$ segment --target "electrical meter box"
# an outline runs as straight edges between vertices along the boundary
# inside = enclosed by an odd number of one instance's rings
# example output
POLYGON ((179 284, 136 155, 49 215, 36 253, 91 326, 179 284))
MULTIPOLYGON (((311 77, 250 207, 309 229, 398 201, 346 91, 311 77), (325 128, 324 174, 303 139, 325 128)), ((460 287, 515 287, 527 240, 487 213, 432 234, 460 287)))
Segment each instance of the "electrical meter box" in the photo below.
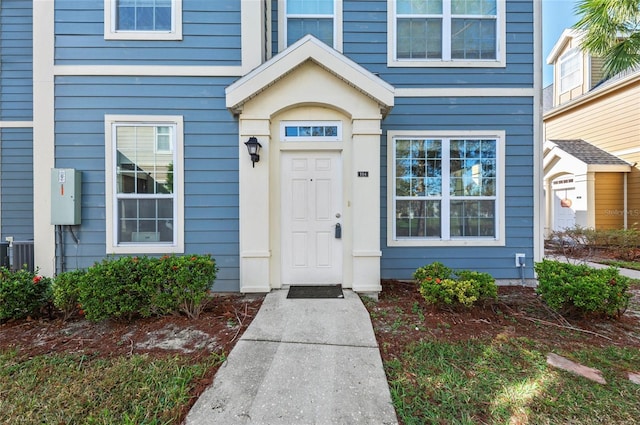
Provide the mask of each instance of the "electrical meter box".
POLYGON ((51 225, 79 225, 81 222, 81 172, 74 169, 66 168, 55 168, 51 170, 51 225))

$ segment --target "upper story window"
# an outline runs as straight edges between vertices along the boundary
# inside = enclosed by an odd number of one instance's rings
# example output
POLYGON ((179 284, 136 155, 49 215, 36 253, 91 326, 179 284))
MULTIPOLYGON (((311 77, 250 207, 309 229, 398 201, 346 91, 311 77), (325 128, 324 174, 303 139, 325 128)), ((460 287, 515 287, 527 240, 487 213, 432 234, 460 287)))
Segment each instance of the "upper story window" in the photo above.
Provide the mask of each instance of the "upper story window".
POLYGON ((342 4, 342 0, 279 0, 280 19, 279 20, 282 24, 280 28, 281 37, 280 42, 280 51, 306 35, 311 34, 328 45, 341 51, 342 39, 341 25, 342 21, 341 16, 342 4))
POLYGON ((504 136, 500 134, 466 134, 459 137, 442 134, 394 134, 390 131, 389 158, 389 246, 412 246, 469 244, 484 245, 500 245, 504 232, 503 187, 504 181, 502 145, 504 136))
POLYGON ((107 228, 107 252, 112 253, 146 253, 169 252, 178 253, 183 251, 183 213, 182 130, 183 126, 182 117, 154 117, 106 116, 106 182, 107 210, 106 218, 107 228))
POLYGON ((559 81, 560 93, 566 92, 582 84, 582 58, 580 53, 580 49, 576 47, 569 50, 560 57, 559 62, 559 81))
POLYGON ((178 40, 182 38, 182 0, 105 0, 105 39, 155 40, 178 40))
POLYGON ((389 66, 504 66, 504 0, 389 0, 389 66))

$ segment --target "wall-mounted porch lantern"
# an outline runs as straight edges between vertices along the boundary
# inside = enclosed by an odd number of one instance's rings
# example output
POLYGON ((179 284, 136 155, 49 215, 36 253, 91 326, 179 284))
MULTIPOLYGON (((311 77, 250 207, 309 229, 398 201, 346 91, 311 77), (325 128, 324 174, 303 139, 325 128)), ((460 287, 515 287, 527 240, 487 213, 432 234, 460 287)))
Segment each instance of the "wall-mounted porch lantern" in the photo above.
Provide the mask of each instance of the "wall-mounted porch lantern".
POLYGON ((255 167, 255 162, 259 162, 260 156, 259 158, 259 153, 261 146, 256 137, 250 137, 248 141, 244 143, 247 147, 249 154, 250 155, 253 167, 255 167))

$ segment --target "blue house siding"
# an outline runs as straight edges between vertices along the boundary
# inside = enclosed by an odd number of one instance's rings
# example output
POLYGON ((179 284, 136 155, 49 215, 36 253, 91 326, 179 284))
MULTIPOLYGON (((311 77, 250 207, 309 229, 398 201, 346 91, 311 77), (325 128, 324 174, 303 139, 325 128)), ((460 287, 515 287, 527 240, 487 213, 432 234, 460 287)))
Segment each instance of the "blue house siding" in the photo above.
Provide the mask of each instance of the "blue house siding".
MULTIPOLYGON (((498 279, 520 279, 520 270, 514 267, 514 254, 519 251, 526 254, 529 267, 533 257, 534 236, 533 149, 533 113, 534 107, 532 98, 521 97, 495 98, 468 97, 464 98, 397 98, 395 107, 383 123, 381 174, 381 245, 382 249, 381 274, 383 278, 410 279, 416 268, 435 261, 440 261, 452 268, 465 268, 488 272, 498 279), (387 247, 387 198, 388 194, 387 179, 387 145, 386 132, 398 130, 432 131, 437 130, 462 131, 494 130, 506 132, 505 145, 505 203, 506 245, 499 247, 450 247, 446 246, 416 247, 387 247)), ((533 270, 527 266, 526 277, 533 278, 533 270)))
POLYGON ((0 120, 10 121, 15 120, 32 120, 32 11, 31 0, 3 0, 0 4, 0 120))
POLYGON ((507 66, 502 68, 411 67, 387 67, 387 51, 394 46, 387 46, 387 0, 351 1, 345 0, 343 4, 344 54, 397 88, 493 87, 498 88, 533 87, 533 3, 529 0, 507 0, 506 52, 507 66))
MULTIPOLYGON (((31 129, 2 128, 0 132, 0 143, 2 147, 2 153, 0 157, 0 205, 1 209, 0 216, 0 237, 3 242, 7 236, 12 236, 17 240, 29 240, 34 238, 33 227, 33 164, 32 160, 33 150, 33 133, 31 129)), ((43 214, 50 214, 46 210, 43 214)))
POLYGON ((104 40, 104 0, 56 0, 55 27, 56 38, 55 60, 57 65, 170 65, 193 66, 239 66, 241 62, 240 0, 183 0, 183 39, 178 41, 148 41, 104 40))
MULTIPOLYGON (((73 167, 83 172, 82 224, 78 232, 79 244, 76 250, 68 248, 68 264, 78 263, 77 267, 84 268, 105 257, 106 236, 105 231, 105 151, 104 118, 106 114, 129 115, 182 115, 184 119, 185 215, 185 253, 212 253, 220 269, 214 289, 220 291, 237 291, 239 279, 238 202, 238 132, 237 123, 226 109, 224 89, 232 82, 233 78, 175 77, 57 77, 55 90, 56 122, 55 146, 57 167, 73 167)), ((66 242, 70 248, 74 245, 73 239, 67 234, 66 242)))
MULTIPOLYGON (((481 88, 485 87, 502 88, 533 87, 534 42, 533 35, 533 2, 529 0, 506 0, 506 58, 507 66, 503 68, 423 67, 387 67, 387 52, 391 47, 387 45, 387 0, 343 0, 343 54, 366 68, 397 88, 431 88, 466 87, 481 88)), ((274 56, 278 51, 278 42, 277 1, 272 0, 272 48, 274 56)))

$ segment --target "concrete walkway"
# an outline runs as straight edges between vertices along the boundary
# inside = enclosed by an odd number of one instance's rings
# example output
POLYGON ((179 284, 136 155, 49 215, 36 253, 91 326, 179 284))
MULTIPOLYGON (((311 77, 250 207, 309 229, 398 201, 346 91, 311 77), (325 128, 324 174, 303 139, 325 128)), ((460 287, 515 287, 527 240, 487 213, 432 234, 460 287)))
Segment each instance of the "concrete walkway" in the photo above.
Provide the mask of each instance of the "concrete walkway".
POLYGON ((223 424, 267 424, 271 425, 312 424, 398 424, 369 315, 358 295, 345 289, 345 299, 286 299, 287 290, 275 290, 267 295, 257 315, 217 373, 213 383, 198 400, 186 419, 186 425, 223 424))

